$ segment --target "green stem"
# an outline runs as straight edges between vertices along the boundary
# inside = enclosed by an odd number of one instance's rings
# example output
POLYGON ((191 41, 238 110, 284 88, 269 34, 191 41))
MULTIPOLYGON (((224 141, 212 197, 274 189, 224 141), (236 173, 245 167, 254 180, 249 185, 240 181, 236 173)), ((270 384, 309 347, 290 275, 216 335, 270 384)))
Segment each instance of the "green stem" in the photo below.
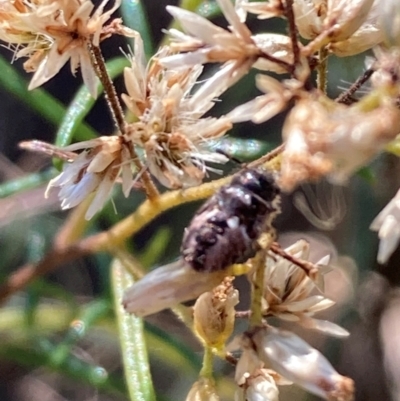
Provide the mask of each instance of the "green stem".
POLYGON ((120 10, 122 14, 125 25, 139 32, 141 36, 144 43, 144 48, 147 59, 154 55, 154 46, 149 23, 145 9, 143 5, 143 1, 137 0, 123 0, 121 6, 120 10))
POLYGON ((265 250, 262 250, 257 253, 253 260, 253 263, 255 271, 254 279, 252 283, 251 306, 250 327, 256 327, 262 325, 262 303, 264 282, 265 266, 265 250))
POLYGON ((100 299, 101 300, 94 301, 87 305, 79 315, 71 322, 70 327, 65 336, 64 340, 57 344, 52 353, 52 358, 53 362, 61 363, 67 359, 74 344, 85 336, 89 328, 99 320, 105 317, 110 310, 110 305, 108 301, 100 299))
POLYGON ((0 185, 0 198, 4 198, 12 195, 16 193, 34 188, 46 183, 58 173, 55 169, 49 168, 51 169, 42 172, 34 173, 18 178, 5 182, 0 185))
POLYGON ((212 348, 207 346, 205 346, 203 360, 202 368, 200 372, 200 376, 205 378, 209 378, 212 379, 213 377, 213 361, 214 357, 212 348))
POLYGON ((125 377, 131 401, 155 401, 155 394, 151 377, 145 341, 143 331, 143 320, 133 315, 129 315, 124 309, 122 303, 122 298, 126 289, 131 286, 134 282, 132 275, 127 272, 121 262, 116 258, 112 264, 112 284, 114 293, 115 311, 119 329, 121 346, 124 365, 125 377))
POLYGON ((187 10, 192 11, 194 12, 203 2, 203 0, 180 0, 179 5, 179 7, 183 8, 187 10))

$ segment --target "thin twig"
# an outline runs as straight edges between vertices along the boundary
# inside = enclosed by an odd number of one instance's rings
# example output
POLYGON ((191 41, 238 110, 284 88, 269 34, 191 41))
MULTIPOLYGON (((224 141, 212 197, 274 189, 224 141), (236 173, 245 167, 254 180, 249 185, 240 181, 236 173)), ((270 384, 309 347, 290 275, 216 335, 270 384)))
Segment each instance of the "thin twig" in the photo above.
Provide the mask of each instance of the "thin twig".
POLYGON ((288 253, 283 249, 281 247, 278 243, 275 242, 271 245, 270 250, 277 255, 282 257, 297 266, 301 268, 307 275, 309 277, 313 280, 314 280, 318 272, 318 268, 312 263, 301 259, 299 259, 288 253))
POLYGON ((364 83, 371 77, 374 71, 374 69, 373 68, 369 68, 359 77, 358 77, 356 81, 344 92, 335 99, 335 102, 344 104, 348 105, 354 102, 352 100, 352 95, 358 90, 359 90, 364 83))
MULTIPOLYGON (((106 97, 112 116, 117 127, 121 134, 121 135, 125 136, 126 132, 126 124, 124 114, 120 103, 113 83, 107 71, 105 61, 100 48, 90 43, 89 46, 93 67, 103 86, 106 97)), ((149 199, 155 199, 160 195, 152 180, 150 175, 142 164, 133 146, 129 149, 131 154, 132 160, 138 172, 142 172, 140 178, 143 184, 146 194, 149 199)))
POLYGON ((276 158, 278 156, 282 153, 285 147, 285 143, 283 143, 265 155, 254 161, 248 164, 247 167, 251 167, 250 168, 259 166, 269 162, 276 158))
POLYGON ((262 324, 262 303, 264 283, 265 267, 265 261, 267 254, 267 249, 261 249, 256 255, 253 259, 252 262, 255 271, 254 278, 250 281, 252 281, 251 306, 250 323, 250 327, 256 327, 262 324))
POLYGON ((84 256, 91 252, 89 249, 85 249, 84 243, 78 242, 64 248, 55 248, 46 254, 42 260, 36 264, 32 263, 25 264, 7 278, 0 287, 0 304, 11 295, 24 288, 35 279, 46 274, 62 264, 65 264, 84 256))
POLYGON ((285 69, 288 73, 292 73, 293 69, 293 65, 271 55, 263 52, 259 54, 260 59, 261 58, 263 58, 274 63, 275 63, 285 69))
POLYGON ((238 359, 234 357, 231 353, 228 352, 227 351, 224 357, 224 358, 226 361, 234 366, 236 366, 238 362, 238 359))
POLYGON ((325 46, 321 48, 320 48, 318 53, 319 55, 319 63, 317 67, 317 86, 322 92, 326 93, 327 85, 328 79, 327 81, 328 65, 328 51, 326 47, 325 46))
POLYGON ((288 21, 288 25, 289 35, 291 39, 292 48, 293 56, 293 67, 294 72, 297 65, 299 65, 300 59, 300 51, 298 43, 298 34, 293 8, 293 0, 285 0, 285 15, 288 21))

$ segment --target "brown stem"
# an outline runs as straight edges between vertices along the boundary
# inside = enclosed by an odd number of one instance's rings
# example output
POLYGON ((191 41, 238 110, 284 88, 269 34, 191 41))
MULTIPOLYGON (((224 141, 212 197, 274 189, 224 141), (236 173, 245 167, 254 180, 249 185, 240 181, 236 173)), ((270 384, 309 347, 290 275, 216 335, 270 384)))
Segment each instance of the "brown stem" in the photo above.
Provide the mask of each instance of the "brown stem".
POLYGON ((285 69, 288 73, 292 73, 293 69, 293 65, 271 55, 267 53, 263 53, 263 52, 259 54, 260 59, 261 58, 263 58, 274 63, 275 63, 285 69))
POLYGON ((326 93, 327 89, 328 75, 328 56, 329 54, 327 49, 324 45, 324 47, 320 48, 318 54, 319 52, 319 63, 317 69, 317 86, 322 92, 326 93))
POLYGON ((48 273, 61 264, 67 263, 88 254, 89 250, 82 247, 82 243, 78 242, 72 246, 69 246, 62 249, 58 248, 55 248, 46 254, 42 260, 36 264, 32 263, 25 264, 7 278, 0 287, 0 303, 1 303, 14 293, 24 288, 36 278, 48 273))
POLYGON ((236 366, 238 362, 238 359, 234 357, 231 353, 227 352, 225 355, 225 360, 234 366, 236 366))
POLYGON ((300 51, 298 43, 298 34, 293 8, 293 0, 286 0, 285 5, 285 15, 288 21, 288 26, 290 39, 291 39, 293 55, 293 63, 294 67, 298 66, 300 61, 300 51))
POLYGON ((307 275, 309 277, 313 280, 314 280, 318 272, 317 268, 313 263, 303 260, 297 258, 288 253, 283 249, 281 247, 278 243, 275 242, 271 245, 270 250, 277 255, 282 257, 292 263, 301 268, 307 275))
MULTIPOLYGON (((113 83, 107 71, 105 61, 100 48, 89 42, 89 48, 93 67, 103 86, 108 104, 110 110, 115 123, 122 136, 125 136, 126 132, 126 124, 124 114, 121 106, 113 83)), ((145 169, 138 156, 133 146, 130 148, 131 156, 137 170, 141 175, 141 180, 145 189, 147 197, 152 200, 158 197, 159 193, 152 180, 149 173, 145 169)))
POLYGON ((285 143, 283 143, 265 155, 256 160, 255 160, 247 165, 247 167, 251 167, 250 168, 265 164, 266 163, 277 157, 280 153, 282 153, 285 147, 285 143))
POLYGON ((373 68, 369 68, 359 77, 357 79, 349 88, 335 99, 336 102, 348 105, 352 103, 353 103, 352 96, 356 91, 360 89, 363 84, 371 77, 374 71, 374 69, 373 68))

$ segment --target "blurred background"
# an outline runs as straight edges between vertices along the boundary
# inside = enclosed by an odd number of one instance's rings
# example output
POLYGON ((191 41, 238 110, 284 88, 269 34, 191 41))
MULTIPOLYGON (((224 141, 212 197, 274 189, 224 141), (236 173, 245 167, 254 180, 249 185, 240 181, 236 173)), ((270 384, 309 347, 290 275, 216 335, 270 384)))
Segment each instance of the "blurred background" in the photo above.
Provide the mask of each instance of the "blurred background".
MULTIPOLYGON (((399 251, 395 252, 385 267, 376 265, 377 235, 369 230, 370 222, 400 187, 400 164, 394 156, 383 155, 357 174, 345 187, 333 186, 326 182, 305 186, 283 199, 282 212, 276 222, 280 242, 284 247, 303 237, 311 243, 311 261, 330 253, 335 270, 327 276, 327 295, 338 303, 321 317, 337 322, 352 333, 348 339, 338 340, 303 330, 297 332, 327 356, 339 372, 354 379, 356 386, 356 401, 399 400, 400 366, 400 340, 399 251)), ((110 292, 110 256, 100 253, 60 267, 47 276, 42 277, 11 298, 0 310, 0 401, 127 400, 122 368, 119 341, 110 292)), ((61 212, 56 192, 46 200, 43 195, 48 179, 56 174, 48 158, 19 150, 17 144, 21 140, 38 139, 53 142, 59 125, 67 107, 74 107, 74 97, 81 85, 80 75, 74 78, 67 67, 41 89, 58 101, 27 96, 26 88, 29 77, 23 72, 21 60, 14 62, 11 70, 8 63, 12 58, 13 52, 3 47, 0 51, 2 71, 0 82, 0 177, 2 181, 0 188, 0 276, 2 280, 25 262, 38 261, 51 246, 53 239, 65 220, 67 212, 61 212), (40 111, 38 105, 46 105, 47 112, 40 111)), ((145 327, 153 378, 158 400, 184 400, 201 367, 201 346, 185 326, 171 312, 163 312, 146 319, 145 327)), ((195 203, 173 210, 159 217, 132 239, 131 245, 140 261, 149 268, 169 262, 178 256, 182 232, 200 203, 195 203)), ((249 123, 236 125, 231 134, 232 140, 221 143, 227 152, 244 161, 255 158, 280 143, 280 135, 284 114, 260 126, 249 123)), ((364 55, 343 59, 331 57, 329 63, 329 96, 334 98, 364 71, 364 55)), ((113 199, 117 212, 110 203, 90 225, 89 234, 105 229, 135 209, 144 198, 138 191, 125 200, 117 187, 113 199)), ((219 116, 256 95, 253 73, 229 90, 210 113, 219 116)), ((148 0, 143 2, 150 24, 154 44, 158 44, 170 20, 164 6, 176 2, 148 0)), ((112 134, 113 128, 104 100, 100 97, 84 120, 101 135, 112 134)), ((222 400, 232 400, 232 368, 223 362, 216 362, 222 400)), ((122 56, 120 48, 128 49, 122 38, 111 38, 102 45, 107 60, 122 56)), ((250 18, 249 24, 254 33, 263 30, 282 32, 284 26, 280 20, 264 21, 250 18)), ((281 400, 311 400, 315 398, 296 387, 282 388, 281 400)), ((134 14, 137 1, 123 1, 124 23, 136 28, 134 14)), ((248 289, 245 280, 237 279, 242 299, 239 310, 248 306, 245 294, 248 289)), ((213 1, 204 1, 203 10, 215 10, 213 1)), ((115 81, 119 92, 124 90, 120 75, 115 81)), ((235 163, 227 163, 226 172, 237 170, 235 163)), ((222 25, 227 23, 216 13, 215 20, 222 25)))

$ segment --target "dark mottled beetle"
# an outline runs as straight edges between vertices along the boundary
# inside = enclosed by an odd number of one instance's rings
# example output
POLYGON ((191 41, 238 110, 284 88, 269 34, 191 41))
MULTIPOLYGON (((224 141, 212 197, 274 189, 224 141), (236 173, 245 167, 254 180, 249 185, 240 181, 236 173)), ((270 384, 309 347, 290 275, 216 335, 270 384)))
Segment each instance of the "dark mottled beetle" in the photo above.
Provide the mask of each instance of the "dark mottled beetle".
POLYGON ((245 169, 234 176, 230 184, 222 187, 198 210, 185 232, 182 243, 181 252, 184 259, 195 271, 210 272, 224 269, 235 263, 242 263, 255 254, 258 248, 257 240, 262 233, 269 229, 273 218, 279 210, 280 191, 271 172, 260 169, 245 169))

